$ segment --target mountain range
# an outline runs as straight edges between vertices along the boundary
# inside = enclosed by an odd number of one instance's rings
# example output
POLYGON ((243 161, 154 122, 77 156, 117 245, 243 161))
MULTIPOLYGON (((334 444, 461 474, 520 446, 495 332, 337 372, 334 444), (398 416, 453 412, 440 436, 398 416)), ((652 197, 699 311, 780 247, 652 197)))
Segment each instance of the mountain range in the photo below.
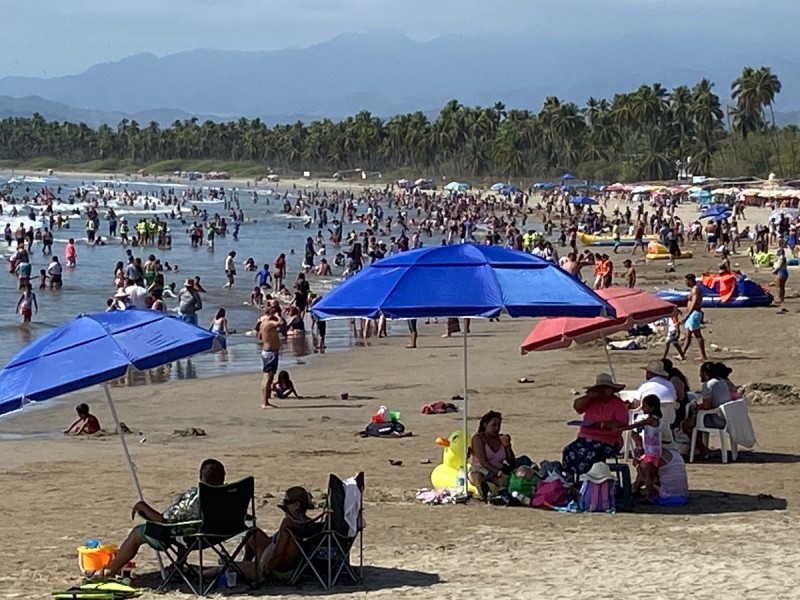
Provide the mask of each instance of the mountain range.
POLYGON ((797 122, 800 106, 800 49, 790 40, 770 40, 767 44, 750 42, 728 32, 710 28, 707 35, 633 32, 611 41, 605 36, 577 41, 556 30, 535 35, 483 36, 447 35, 422 43, 394 33, 344 34, 308 48, 257 52, 194 50, 161 57, 146 53, 96 65, 79 74, 51 78, 9 77, 0 78, 0 116, 26 116, 37 111, 49 119, 115 124, 123 118, 166 123, 195 116, 201 119, 260 118, 270 124, 325 117, 339 119, 365 109, 382 117, 418 110, 434 114, 452 97, 467 105, 489 105, 501 100, 508 107, 538 110, 545 97, 553 95, 582 105, 589 96, 606 97, 656 81, 668 87, 681 84, 692 85, 705 76, 713 81, 724 103, 729 101, 730 83, 745 66, 769 65, 784 84, 776 106, 784 121, 797 122))

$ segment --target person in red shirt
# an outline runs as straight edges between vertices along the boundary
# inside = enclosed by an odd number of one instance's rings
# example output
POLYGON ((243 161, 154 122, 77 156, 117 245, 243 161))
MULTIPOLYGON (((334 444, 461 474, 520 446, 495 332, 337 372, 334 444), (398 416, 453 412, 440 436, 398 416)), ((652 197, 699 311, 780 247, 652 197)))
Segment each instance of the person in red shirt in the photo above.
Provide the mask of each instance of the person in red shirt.
POLYGON ((99 421, 96 416, 91 414, 87 403, 82 403, 76 406, 76 411, 78 415, 78 419, 64 432, 67 435, 71 435, 92 434, 96 433, 101 429, 99 421))
POLYGON ((562 462, 564 469, 577 477, 589 471, 594 463, 602 462, 618 454, 623 444, 621 428, 628 426, 628 405, 619 397, 618 392, 626 386, 617 384, 609 374, 602 373, 597 375, 595 384, 585 389, 586 393, 575 400, 573 406, 576 412, 582 416, 582 422, 577 439, 566 446, 563 451, 562 462))

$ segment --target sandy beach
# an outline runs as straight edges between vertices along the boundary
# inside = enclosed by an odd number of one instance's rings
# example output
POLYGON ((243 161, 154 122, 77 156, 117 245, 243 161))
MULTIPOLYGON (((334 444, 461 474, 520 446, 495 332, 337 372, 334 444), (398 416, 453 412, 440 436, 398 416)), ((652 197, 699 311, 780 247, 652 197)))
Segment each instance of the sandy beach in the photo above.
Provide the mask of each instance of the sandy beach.
MULTIPOLYGON (((423 416, 420 406, 462 393, 462 339, 441 339, 445 324, 422 326, 417 350, 406 350, 405 324, 397 323, 388 339, 371 339, 351 351, 317 356, 291 373, 303 399, 278 401, 279 409, 259 410, 260 373, 112 390, 120 416, 135 433, 128 437, 148 502, 164 508, 174 496, 195 483, 198 464, 207 456, 225 462, 229 481, 255 475, 258 525, 271 532, 281 519, 276 505, 286 487, 302 484, 319 498, 331 471, 344 476, 366 471, 365 583, 360 588, 339 587, 328 598, 541 598, 615 598, 643 595, 654 598, 796 598, 794 568, 800 555, 800 471, 795 419, 800 419, 800 405, 750 405, 750 412, 759 442, 754 451, 741 451, 738 463, 720 465, 718 453, 708 462, 688 465, 691 501, 685 509, 642 507, 632 513, 572 515, 537 510, 495 508, 475 502, 465 506, 423 506, 413 501, 416 489, 429 486, 429 473, 442 456, 433 440, 460 428, 460 414, 423 416), (357 437, 380 404, 399 411, 413 437, 390 440, 357 437), (205 429, 207 437, 179 437, 173 431, 193 427, 205 429), (389 466, 389 459, 404 461, 401 467, 389 466)), ((90 537, 118 544, 131 527, 130 509, 136 498, 116 436, 68 440, 56 434, 72 421, 74 403, 85 398, 106 428, 112 421, 97 389, 56 404, 2 418, 0 431, 22 437, 0 440, 0 476, 4 510, 0 525, 0 598, 42 598, 80 581, 75 548, 90 537)), ((500 410, 516 451, 537 460, 557 459, 576 432, 564 423, 573 418, 571 390, 591 384, 597 372, 606 370, 604 353, 598 343, 521 357, 518 348, 535 321, 504 318, 499 323, 474 322, 470 342, 470 430, 487 409, 500 410), (517 382, 522 376, 536 381, 525 385, 517 382)), ((730 365, 734 382, 798 383, 792 350, 798 341, 798 270, 791 271, 786 314, 776 314, 777 308, 708 310, 706 339, 716 345, 709 355, 730 365)), ((642 289, 681 287, 683 272, 708 270, 717 262, 698 244, 694 259, 680 263, 677 273, 664 273, 664 262, 637 266, 642 289)), ((618 380, 635 388, 642 380, 642 366, 662 352, 661 348, 612 353, 618 380)), ((311 584, 298 588, 263 586, 252 597, 298 598, 319 592, 311 584)), ((136 560, 142 584, 155 582, 156 556, 145 548, 136 560)), ((683 368, 694 390, 700 388, 694 347, 683 368)), ((767 273, 754 273, 748 257, 739 255, 732 262, 761 283, 770 280, 767 273)), ((753 211, 745 223, 763 222, 763 211, 753 211)))

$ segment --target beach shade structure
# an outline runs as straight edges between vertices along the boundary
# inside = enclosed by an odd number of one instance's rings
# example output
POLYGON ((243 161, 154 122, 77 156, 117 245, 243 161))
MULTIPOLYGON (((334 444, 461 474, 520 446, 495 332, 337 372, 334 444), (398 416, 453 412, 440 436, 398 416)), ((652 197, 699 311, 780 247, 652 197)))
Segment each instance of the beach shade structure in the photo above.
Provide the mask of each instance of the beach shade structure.
POLYGON ((798 216, 800 216, 800 208, 781 208, 773 211, 770 215, 768 221, 778 221, 784 216, 790 219, 791 223, 797 220, 798 216))
POLYGON ((593 206, 599 204, 596 200, 590 197, 586 196, 576 196, 570 199, 571 204, 579 206, 593 206))
POLYGON ((727 213, 729 217, 724 217, 726 218, 730 217, 730 209, 727 205, 721 204, 712 205, 704 209, 699 216, 700 219, 714 219, 714 218, 727 213))
MULTIPOLYGON (((616 315, 612 317, 579 318, 567 317, 546 318, 537 323, 520 347, 522 355, 532 352, 567 348, 573 343, 579 344, 605 338, 610 335, 622 331, 627 331, 635 326, 651 323, 675 315, 678 311, 673 304, 642 290, 616 287, 598 290, 597 294, 614 308, 616 315)), ((606 345, 604 344, 608 364, 613 378, 614 372, 606 345)))
POLYGON ((453 181, 444 186, 445 191, 458 192, 463 192, 469 190, 470 188, 469 184, 453 181))
POLYGON ((490 186, 490 190, 495 192, 500 191, 507 185, 501 182, 497 182, 490 186))
MULTIPOLYGON (((447 318, 494 318, 505 312, 512 317, 575 316, 583 317, 616 316, 613 307, 584 284, 556 265, 533 255, 496 246, 471 244, 456 244, 409 251, 377 261, 350 278, 320 300, 312 309, 316 317, 324 320, 334 318, 377 318, 382 315, 388 319, 447 318)), ((463 427, 466 434, 468 407, 468 389, 467 331, 463 328, 464 386, 463 427)))
POLYGON ((577 179, 578 178, 574 175, 570 173, 565 173, 559 177, 560 180, 565 181, 577 179))
POLYGON ((107 382, 124 376, 132 369, 143 371, 203 352, 226 347, 224 339, 207 330, 156 311, 130 309, 122 311, 81 315, 32 342, 18 353, 0 373, 0 415, 20 409, 28 403, 44 401, 98 384, 102 385, 139 498, 144 499, 135 468, 126 443, 107 382))
POLYGON ((501 189, 501 193, 505 195, 509 195, 521 193, 522 190, 516 186, 512 185, 506 185, 501 189))

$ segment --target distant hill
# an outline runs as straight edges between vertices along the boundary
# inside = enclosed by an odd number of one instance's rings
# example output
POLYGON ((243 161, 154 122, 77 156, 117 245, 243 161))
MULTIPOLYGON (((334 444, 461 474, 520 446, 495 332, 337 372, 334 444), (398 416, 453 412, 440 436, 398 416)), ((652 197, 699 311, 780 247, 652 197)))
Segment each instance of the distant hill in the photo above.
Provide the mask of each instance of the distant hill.
POLYGON ((0 79, 0 94, 20 99, 21 105, 2 98, 0 108, 6 113, 29 110, 34 103, 54 113, 93 123, 118 121, 117 112, 144 123, 153 119, 163 124, 197 114, 204 118, 260 117, 269 122, 307 120, 317 115, 338 119, 365 109, 383 117, 414 110, 436 111, 451 97, 470 105, 503 101, 508 107, 538 109, 546 96, 554 95, 583 104, 589 96, 610 97, 616 92, 630 90, 645 82, 659 81, 666 86, 694 83, 704 76, 716 82, 716 91, 725 99, 730 94, 730 83, 745 65, 770 65, 784 84, 777 107, 781 111, 800 110, 800 48, 791 40, 772 39, 769 44, 745 44, 736 34, 711 27, 703 37, 692 34, 633 32, 611 42, 603 35, 576 43, 554 28, 531 36, 444 36, 428 42, 416 42, 396 33, 346 34, 308 48, 261 52, 197 50, 160 57, 145 53, 110 63, 98 64, 77 75, 52 78, 7 77, 0 79))

